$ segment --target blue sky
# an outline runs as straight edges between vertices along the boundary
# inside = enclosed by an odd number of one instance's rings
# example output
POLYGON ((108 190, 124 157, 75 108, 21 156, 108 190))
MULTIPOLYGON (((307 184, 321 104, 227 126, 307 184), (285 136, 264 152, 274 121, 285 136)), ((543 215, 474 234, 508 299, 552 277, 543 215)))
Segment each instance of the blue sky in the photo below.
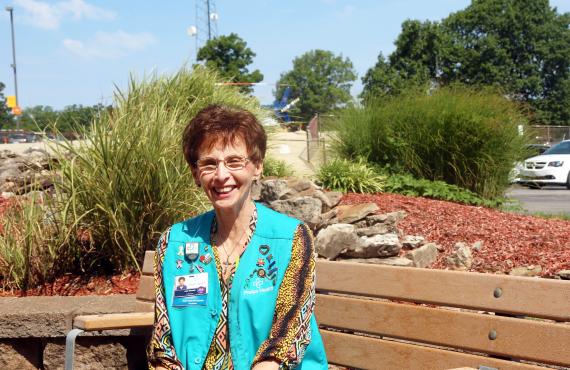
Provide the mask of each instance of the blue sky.
MULTIPOLYGON (((187 35, 186 28, 196 24, 196 0, 165 0, 159 1, 129 0, 3 0, 0 15, 0 81, 6 85, 4 95, 12 95, 14 91, 9 14, 4 8, 12 5, 14 9, 19 98, 21 106, 49 105, 57 109, 73 104, 93 105, 99 103, 110 104, 115 87, 124 89, 131 73, 139 78, 150 73, 174 73, 185 63, 193 62, 196 54, 195 39, 187 35)), ((360 79, 375 62, 379 53, 390 54, 394 48, 393 42, 399 33, 401 24, 405 19, 438 20, 469 5, 469 0, 271 0, 214 0, 218 16, 217 27, 218 35, 236 32, 257 55, 251 68, 257 68, 264 74, 267 85, 258 87, 255 92, 264 105, 273 101, 272 86, 283 72, 291 70, 293 58, 313 49, 326 49, 350 58, 359 77, 352 91, 356 96, 361 90, 360 79)), ((570 12, 570 0, 550 0, 551 5, 557 7, 559 12, 570 12)))

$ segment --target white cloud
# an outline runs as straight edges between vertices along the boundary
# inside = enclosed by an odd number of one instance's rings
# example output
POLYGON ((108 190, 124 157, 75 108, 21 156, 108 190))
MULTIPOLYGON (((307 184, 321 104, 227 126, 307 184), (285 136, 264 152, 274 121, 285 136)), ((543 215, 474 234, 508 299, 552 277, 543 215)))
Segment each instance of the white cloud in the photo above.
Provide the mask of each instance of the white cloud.
POLYGON ((54 4, 49 4, 48 2, 35 0, 15 0, 15 5, 23 9, 24 13, 21 18, 27 23, 36 27, 46 29, 57 29, 65 18, 69 17, 75 20, 87 19, 96 20, 113 20, 117 16, 114 12, 103 9, 87 3, 83 0, 67 0, 58 2, 54 4))
POLYGON ((155 43, 156 39, 152 34, 145 32, 137 34, 130 34, 122 30, 111 33, 105 32, 97 32, 93 38, 84 42, 72 39, 65 39, 63 42, 64 47, 70 52, 83 58, 90 59, 116 59, 124 56, 131 52, 140 51, 155 43))

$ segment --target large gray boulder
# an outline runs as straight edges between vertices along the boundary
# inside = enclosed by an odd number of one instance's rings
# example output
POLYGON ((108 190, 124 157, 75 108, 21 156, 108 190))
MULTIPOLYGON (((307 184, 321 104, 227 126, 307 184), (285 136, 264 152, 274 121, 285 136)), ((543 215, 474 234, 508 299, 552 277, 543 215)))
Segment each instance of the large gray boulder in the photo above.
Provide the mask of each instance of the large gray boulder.
POLYGON ((427 267, 436 261, 438 254, 438 250, 437 246, 433 243, 429 243, 407 253, 406 256, 413 264, 416 267, 424 268, 427 267))
POLYGON ((281 200, 277 200, 270 203, 270 207, 275 210, 301 220, 306 223, 311 227, 315 227, 320 221, 322 205, 321 201, 318 199, 306 196, 292 199, 281 200))
POLYGON ((380 208, 374 203, 362 203, 364 204, 350 205, 341 205, 337 207, 336 206, 337 220, 335 220, 339 223, 353 223, 363 219, 367 216, 376 212, 380 208))
POLYGON ((359 245, 360 240, 356 234, 354 226, 349 224, 333 224, 320 231, 315 240, 315 246, 318 254, 331 260, 336 258, 344 251, 355 248, 359 245))
POLYGON ((470 248, 465 243, 459 242, 454 245, 455 252, 446 258, 447 267, 453 270, 468 270, 471 266, 473 262, 473 257, 470 248))
POLYGON ((356 231, 359 236, 366 236, 368 237, 381 234, 397 233, 398 232, 394 228, 389 225, 381 223, 379 223, 374 225, 362 228, 357 228, 356 231))
POLYGON ((260 200, 268 204, 274 201, 278 200, 289 191, 289 188, 286 180, 280 179, 269 179, 261 181, 260 200))
POLYGON ((421 236, 405 235, 402 242, 404 249, 416 249, 422 246, 425 242, 425 238, 421 236))
POLYGON ((360 243, 353 246, 343 253, 343 257, 360 258, 388 257, 397 256, 402 248, 397 234, 385 234, 383 235, 375 235, 371 237, 367 237, 365 236, 360 238, 360 243))

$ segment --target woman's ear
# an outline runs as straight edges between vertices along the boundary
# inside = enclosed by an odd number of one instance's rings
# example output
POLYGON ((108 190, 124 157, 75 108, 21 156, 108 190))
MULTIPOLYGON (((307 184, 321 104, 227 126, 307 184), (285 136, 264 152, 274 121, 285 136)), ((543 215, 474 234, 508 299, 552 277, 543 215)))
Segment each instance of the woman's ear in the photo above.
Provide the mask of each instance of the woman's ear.
POLYGON ((261 176, 263 172, 263 162, 259 162, 261 163, 257 164, 255 169, 254 176, 255 179, 260 180, 261 176))

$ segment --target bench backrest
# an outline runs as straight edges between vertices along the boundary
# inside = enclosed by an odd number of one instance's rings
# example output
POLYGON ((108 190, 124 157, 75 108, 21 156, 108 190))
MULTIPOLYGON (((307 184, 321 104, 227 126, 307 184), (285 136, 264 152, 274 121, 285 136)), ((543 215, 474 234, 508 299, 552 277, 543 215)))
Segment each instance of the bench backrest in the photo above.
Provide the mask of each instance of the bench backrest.
MULTIPOLYGON (((482 365, 502 369, 537 369, 533 362, 570 367, 570 281, 474 273, 397 267, 347 262, 337 262, 318 260, 317 265, 317 317, 330 362, 339 365, 367 369, 445 369, 468 366, 477 368, 482 365)), ((153 264, 154 252, 147 252, 137 296, 137 306, 140 311, 152 311, 154 299, 153 264)))

